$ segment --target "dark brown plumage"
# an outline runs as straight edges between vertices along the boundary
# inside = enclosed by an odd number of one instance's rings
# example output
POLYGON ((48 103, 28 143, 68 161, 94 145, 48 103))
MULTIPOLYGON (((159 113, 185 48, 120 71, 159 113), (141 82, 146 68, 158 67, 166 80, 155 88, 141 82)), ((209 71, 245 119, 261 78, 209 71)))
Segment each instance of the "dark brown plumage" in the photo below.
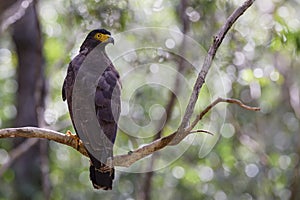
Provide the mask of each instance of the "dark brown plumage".
MULTIPOLYGON (((63 100, 67 100, 70 114, 75 131, 77 132, 72 109, 72 98, 78 98, 73 96, 72 95, 76 76, 83 62, 87 56, 93 49, 99 45, 100 51, 99 59, 101 60, 101 63, 108 63, 108 65, 104 72, 100 75, 95 94, 95 111, 98 122, 104 133, 113 144, 115 140, 117 131, 117 123, 120 112, 120 88, 119 75, 118 73, 109 59, 105 51, 106 44, 114 42, 109 31, 103 29, 98 29, 90 32, 81 46, 79 53, 69 64, 67 74, 63 84, 62 93, 63 100)), ((108 190, 112 189, 112 184, 114 177, 114 169, 107 166, 98 160, 92 153, 88 152, 91 160, 90 173, 90 178, 93 184, 94 188, 108 190)), ((87 134, 92 138, 100 137, 100 133, 91 132, 87 134)), ((108 151, 107 159, 113 157, 112 147, 108 151)), ((82 141, 84 144, 90 141, 82 141)))

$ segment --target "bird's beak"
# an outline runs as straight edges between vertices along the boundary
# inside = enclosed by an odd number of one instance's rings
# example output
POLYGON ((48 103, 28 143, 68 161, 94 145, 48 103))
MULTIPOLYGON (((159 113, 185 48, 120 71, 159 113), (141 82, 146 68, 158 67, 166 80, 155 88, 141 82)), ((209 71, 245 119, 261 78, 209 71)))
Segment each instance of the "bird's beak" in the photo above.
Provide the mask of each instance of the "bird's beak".
POLYGON ((114 40, 113 37, 109 37, 106 42, 109 43, 110 43, 114 44, 114 40))

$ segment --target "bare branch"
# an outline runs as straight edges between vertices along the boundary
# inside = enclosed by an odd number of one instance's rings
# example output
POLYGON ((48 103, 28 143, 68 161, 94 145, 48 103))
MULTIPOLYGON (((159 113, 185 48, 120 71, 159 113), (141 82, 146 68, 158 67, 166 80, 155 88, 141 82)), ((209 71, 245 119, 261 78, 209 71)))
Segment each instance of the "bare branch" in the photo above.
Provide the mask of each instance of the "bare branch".
MULTIPOLYGON (((78 150, 77 148, 78 142, 74 138, 62 133, 54 131, 48 129, 32 127, 23 127, 21 128, 12 128, 4 129, 0 130, 0 138, 12 138, 16 137, 35 138, 42 138, 54 141, 72 147, 77 150, 83 155, 88 156, 84 146, 80 143, 78 150)), ((163 148, 168 145, 168 146, 179 144, 173 140, 177 133, 177 131, 167 136, 156 140, 135 150, 130 152, 127 154, 115 156, 113 162, 115 166, 119 166, 128 167, 137 161, 163 148)), ((244 104, 240 101, 235 99, 219 98, 205 108, 196 118, 190 126, 184 131, 182 140, 188 135, 192 133, 198 132, 202 132, 206 133, 211 134, 209 131, 201 130, 191 131, 201 119, 216 105, 221 102, 231 103, 236 104, 245 109, 253 111, 257 111, 260 109, 256 107, 251 107, 244 104)))
MULTIPOLYGON (((159 150, 167 146, 177 145, 178 144, 177 140, 174 140, 175 136, 176 136, 177 132, 175 132, 167 136, 154 141, 153 142, 128 153, 128 155, 123 155, 115 156, 114 159, 114 165, 119 166, 129 167, 131 165, 135 162, 153 153, 154 152, 159 150)), ((195 132, 196 131, 191 131, 204 116, 206 114, 215 106, 219 103, 222 102, 236 104, 245 109, 253 111, 256 111, 261 110, 257 107, 251 107, 244 104, 240 101, 235 99, 225 98, 218 98, 212 103, 203 110, 196 118, 190 126, 186 128, 182 135, 183 135, 181 141, 188 135, 195 132)), ((209 133, 210 132, 204 131, 203 130, 200 132, 205 132, 209 133)))
POLYGON ((196 125, 204 116, 207 113, 216 105, 221 102, 224 102, 236 104, 243 108, 247 110, 254 111, 258 111, 261 109, 258 107, 254 107, 248 106, 242 103, 240 100, 228 98, 222 98, 220 97, 217 99, 203 110, 196 118, 191 124, 189 128, 185 129, 188 131, 191 131, 196 125))
POLYGON ((252 5, 255 0, 246 0, 243 5, 236 9, 226 21, 226 22, 215 37, 214 38, 213 42, 209 49, 207 56, 206 56, 201 70, 198 75, 196 82, 195 82, 193 90, 182 121, 178 129, 178 133, 174 139, 178 142, 180 142, 184 136, 184 130, 187 126, 193 113, 195 105, 199 95, 200 90, 205 81, 206 76, 211 66, 213 60, 217 51, 225 36, 236 20, 252 5))
POLYGON ((192 130, 194 131, 190 131, 190 133, 206 133, 213 136, 214 134, 206 130, 192 130))
MULTIPOLYGON (((63 134, 62 133, 47 129, 34 127, 22 127, 20 128, 13 128, 1 129, 0 132, 0 138, 12 138, 16 137, 33 138, 42 138, 55 141, 56 142, 70 146, 77 150, 77 147, 78 143, 74 138, 67 135, 63 134)), ((86 150, 83 145, 78 146, 78 151, 82 154, 86 156, 88 156, 86 150)))

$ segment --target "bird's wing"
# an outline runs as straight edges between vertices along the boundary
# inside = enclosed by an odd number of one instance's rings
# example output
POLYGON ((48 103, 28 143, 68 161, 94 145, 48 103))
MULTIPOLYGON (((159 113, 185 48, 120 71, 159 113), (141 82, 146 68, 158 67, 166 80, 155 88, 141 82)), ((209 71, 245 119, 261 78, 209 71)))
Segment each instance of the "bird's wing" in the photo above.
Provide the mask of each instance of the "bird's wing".
POLYGON ((100 125, 105 135, 109 138, 111 142, 114 142, 116 136, 117 128, 117 123, 119 118, 120 112, 120 92, 119 75, 117 71, 112 67, 108 67, 103 73, 100 77, 98 83, 95 94, 95 106, 97 118, 100 125))
MULTIPOLYGON (((63 101, 68 100, 68 103, 72 101, 72 93, 73 87, 75 80, 76 75, 81 65, 86 57, 86 55, 82 53, 80 53, 69 63, 66 77, 65 77, 62 89, 62 95, 63 101)), ((71 109, 73 108, 68 108, 71 109)), ((72 119, 72 116, 71 117, 72 119)))
POLYGON ((66 99, 66 78, 65 78, 62 89, 62 98, 64 102, 66 99))

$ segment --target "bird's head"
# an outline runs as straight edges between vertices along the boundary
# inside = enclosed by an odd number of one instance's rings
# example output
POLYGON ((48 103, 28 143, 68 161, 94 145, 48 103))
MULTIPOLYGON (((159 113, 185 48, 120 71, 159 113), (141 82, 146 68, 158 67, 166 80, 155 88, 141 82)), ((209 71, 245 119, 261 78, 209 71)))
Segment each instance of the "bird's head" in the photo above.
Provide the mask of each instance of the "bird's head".
POLYGON ((108 31, 104 29, 96 29, 92 31, 87 35, 87 36, 85 40, 82 45, 81 44, 80 51, 81 51, 86 48, 87 48, 90 50, 91 50, 97 46, 97 45, 102 44, 103 47, 110 43, 114 44, 114 40, 111 36, 111 33, 108 31))

